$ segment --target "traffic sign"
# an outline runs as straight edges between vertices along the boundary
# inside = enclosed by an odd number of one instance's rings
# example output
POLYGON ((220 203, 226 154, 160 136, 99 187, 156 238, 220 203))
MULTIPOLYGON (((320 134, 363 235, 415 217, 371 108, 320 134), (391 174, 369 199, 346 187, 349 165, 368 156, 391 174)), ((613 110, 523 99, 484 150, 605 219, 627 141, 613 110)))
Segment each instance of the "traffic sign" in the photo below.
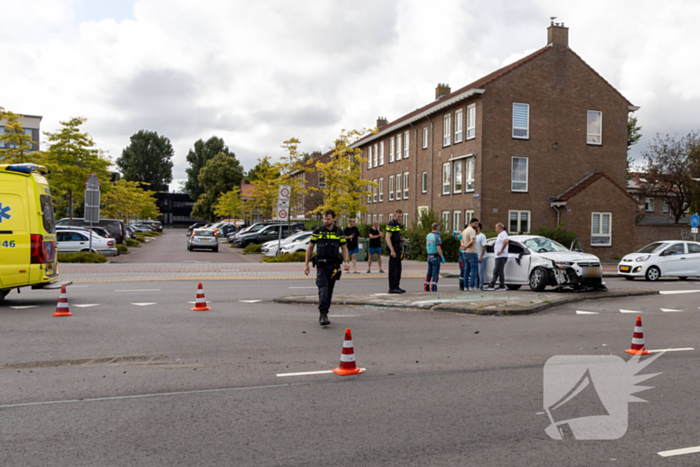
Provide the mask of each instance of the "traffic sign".
POLYGON ((700 226, 700 217, 696 212, 691 218, 691 227, 696 228, 700 226))
POLYGON ((277 214, 277 218, 281 220, 286 220, 288 217, 288 209, 278 209, 277 214))
POLYGON ((692 229, 691 227, 691 232, 692 234, 696 234, 698 233, 698 229, 697 227, 693 227, 692 229))
POLYGON ((279 186, 278 195, 278 200, 285 199, 289 199, 291 195, 291 186, 284 185, 280 185, 282 186, 279 186))
POLYGON ((89 186, 92 185, 97 186, 101 186, 101 183, 95 173, 93 171, 84 184, 89 186))

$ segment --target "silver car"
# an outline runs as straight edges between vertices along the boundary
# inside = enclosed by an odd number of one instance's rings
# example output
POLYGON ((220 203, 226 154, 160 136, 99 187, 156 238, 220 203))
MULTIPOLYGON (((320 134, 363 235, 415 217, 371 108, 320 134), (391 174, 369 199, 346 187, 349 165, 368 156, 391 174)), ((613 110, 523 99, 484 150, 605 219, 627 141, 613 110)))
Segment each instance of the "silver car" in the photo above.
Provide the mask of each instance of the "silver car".
POLYGON ((187 247, 188 251, 192 251, 197 248, 204 249, 210 249, 214 252, 218 252, 218 240, 213 230, 201 229, 195 229, 192 234, 188 239, 187 247))
POLYGON ((59 253, 92 252, 107 256, 115 256, 119 254, 115 244, 115 240, 111 238, 104 238, 93 232, 92 239, 92 250, 90 250, 90 232, 83 230, 75 230, 61 229, 56 231, 57 241, 57 250, 59 253))

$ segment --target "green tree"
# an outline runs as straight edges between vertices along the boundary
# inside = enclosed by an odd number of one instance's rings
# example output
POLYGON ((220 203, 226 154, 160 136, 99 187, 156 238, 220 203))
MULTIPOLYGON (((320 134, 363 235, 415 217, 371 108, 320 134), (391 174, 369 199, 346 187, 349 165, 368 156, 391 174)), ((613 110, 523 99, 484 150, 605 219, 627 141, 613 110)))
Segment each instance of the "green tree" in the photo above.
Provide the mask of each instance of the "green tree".
POLYGON ((236 186, 240 187, 241 182, 243 178, 243 171, 241 166, 234 156, 224 152, 220 152, 206 163, 203 168, 199 171, 199 184, 204 187, 205 192, 198 198, 193 207, 192 216, 198 218, 211 220, 215 218, 214 207, 220 195, 230 191, 236 186))
POLYGON ((131 136, 129 145, 123 151, 121 157, 116 160, 117 165, 123 173, 125 179, 129 181, 136 181, 144 183, 155 191, 165 191, 172 180, 173 157, 174 153, 170 140, 164 136, 159 136, 156 131, 141 130, 131 136))
POLYGON ((258 159, 258 164, 247 172, 245 178, 249 182, 247 183, 252 183, 260 179, 261 175, 267 175, 267 172, 272 165, 268 156, 262 159, 258 159))
POLYGON ((122 219, 127 223, 137 218, 146 219, 156 219, 160 214, 156 206, 155 192, 147 189, 148 185, 144 183, 121 179, 115 182, 112 188, 106 195, 102 197, 102 216, 106 218, 122 219))
POLYGON ((3 107, 0 107, 0 121, 5 121, 4 126, 4 132, 0 132, 0 140, 7 149, 0 150, 0 163, 6 164, 30 162, 38 161, 40 158, 40 154, 31 154, 32 144, 32 137, 26 134, 22 124, 18 121, 21 116, 9 111, 5 111, 3 107))
POLYGON ((254 186, 248 202, 251 210, 255 213, 260 215, 265 219, 271 218, 277 203, 278 189, 277 180, 279 176, 279 169, 270 162, 270 157, 266 156, 261 159, 258 159, 256 178, 250 182, 254 186))
POLYGON ((631 179, 632 166, 634 161, 629 154, 632 146, 638 143, 638 142, 642 136, 641 131, 642 127, 638 125, 637 117, 630 114, 628 117, 627 134, 627 180, 631 179))
POLYGON ((56 133, 45 132, 51 145, 45 155, 45 165, 50 172, 48 176, 55 202, 64 208, 66 203, 69 207, 69 218, 73 218, 74 204, 82 202, 84 196, 85 182, 93 171, 102 182, 102 191, 108 193, 110 186, 107 182, 111 176, 107 169, 112 163, 95 147, 95 143, 89 134, 81 131, 80 126, 87 120, 82 117, 74 117, 67 121, 60 122, 62 126, 56 133))
POLYGON ((198 200, 207 190, 200 180, 200 171, 204 168, 208 161, 212 159, 220 153, 230 156, 239 168, 242 174, 242 168, 234 153, 225 145, 224 140, 215 136, 213 136, 205 142, 201 139, 195 142, 194 148, 190 150, 186 158, 190 165, 186 170, 187 176, 186 189, 193 200, 198 200))
POLYGON ((216 216, 234 219, 238 219, 242 217, 244 209, 242 200, 241 199, 241 192, 240 187, 235 187, 230 191, 220 195, 214 208, 214 213, 216 216))

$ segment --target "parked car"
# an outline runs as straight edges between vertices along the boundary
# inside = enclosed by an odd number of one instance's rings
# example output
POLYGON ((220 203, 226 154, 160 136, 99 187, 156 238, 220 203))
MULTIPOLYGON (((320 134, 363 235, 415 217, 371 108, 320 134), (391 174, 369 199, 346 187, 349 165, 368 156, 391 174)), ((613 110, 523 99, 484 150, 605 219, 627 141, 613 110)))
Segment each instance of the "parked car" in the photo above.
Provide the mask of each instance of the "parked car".
POLYGON ((210 249, 214 252, 218 252, 218 240, 213 230, 199 229, 195 229, 192 235, 188 239, 187 246, 188 252, 198 248, 203 249, 203 248, 210 249))
POLYGON ((299 252, 305 252, 307 249, 311 238, 311 234, 307 238, 303 239, 299 239, 296 241, 291 242, 281 248, 281 254, 289 254, 299 252))
POLYGON ((204 227, 207 223, 208 222, 196 222, 194 223, 188 227, 188 236, 189 234, 190 236, 194 229, 199 229, 204 227))
POLYGON ((57 241, 57 249, 58 253, 92 252, 107 256, 115 256, 119 254, 114 239, 110 239, 102 237, 93 232, 92 239, 92 249, 90 249, 90 238, 89 233, 84 230, 60 229, 56 231, 57 241))
POLYGON ((276 224, 263 227, 257 231, 242 234, 236 238, 234 243, 238 247, 244 247, 253 244, 261 244, 279 238, 281 228, 281 238, 285 238, 299 231, 299 227, 296 225, 289 226, 285 224, 284 225, 276 224))
POLYGON ((304 231, 292 235, 286 238, 281 240, 281 244, 278 240, 272 240, 265 243, 262 247, 261 252, 266 256, 271 256, 273 257, 279 255, 278 246, 284 247, 292 243, 297 242, 308 239, 312 235, 312 231, 304 231))
POLYGON ((618 274, 631 281, 636 277, 643 277, 649 281, 655 281, 664 276, 672 276, 684 280, 691 276, 700 276, 700 243, 696 242, 672 240, 656 242, 649 244, 636 252, 624 256, 618 265, 618 274))
POLYGON ((125 226, 128 238, 133 239, 137 238, 136 237, 136 232, 132 226, 129 225, 125 226))
MULTIPOLYGON (((605 285, 602 279, 602 268, 600 260, 597 256, 579 251, 571 251, 555 241, 541 236, 525 235, 514 235, 509 237, 508 248, 508 260, 505 267, 505 285, 512 290, 517 290, 523 285, 529 285, 533 291, 542 291, 548 286, 571 286, 576 289, 584 287, 590 287, 598 289, 605 289, 605 285)), ((485 283, 489 283, 492 279, 494 266, 494 245, 497 238, 490 238, 487 243, 487 252, 484 257, 485 277, 485 283)))
POLYGON ((163 231, 163 227, 160 221, 143 221, 140 223, 148 226, 153 230, 157 232, 161 232, 163 231))
MULTIPOLYGON (((123 244, 126 237, 126 230, 124 222, 118 219, 101 219, 97 223, 93 223, 93 227, 104 227, 113 237, 117 244, 123 244)), ((58 226, 81 227, 89 227, 90 223, 81 218, 73 218, 72 225, 69 218, 64 218, 55 223, 58 226)))
POLYGON ((89 227, 76 227, 60 226, 56 226, 56 230, 79 230, 84 231, 89 233, 92 230, 96 234, 104 238, 114 238, 105 228, 99 227, 94 227, 91 229, 89 227))
MULTIPOLYGON (((237 232, 228 236, 227 239, 230 243, 235 243, 236 239, 242 235, 251 233, 256 232, 262 229, 267 226, 274 225, 289 225, 287 224, 282 224, 277 221, 267 221, 263 222, 259 222, 251 225, 251 226, 237 232)), ((291 224, 294 232, 303 231, 304 229, 303 224, 298 223, 291 224)))

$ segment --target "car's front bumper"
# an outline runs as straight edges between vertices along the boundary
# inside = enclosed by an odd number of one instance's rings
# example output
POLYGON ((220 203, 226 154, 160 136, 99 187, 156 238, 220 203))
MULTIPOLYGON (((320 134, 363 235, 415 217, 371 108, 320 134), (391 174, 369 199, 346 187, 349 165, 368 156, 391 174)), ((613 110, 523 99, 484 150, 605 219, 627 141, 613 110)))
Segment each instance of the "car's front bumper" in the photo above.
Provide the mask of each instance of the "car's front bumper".
POLYGON ((646 265, 638 262, 631 262, 627 263, 619 263, 617 267, 617 274, 622 276, 635 277, 643 277, 646 273, 646 265))

